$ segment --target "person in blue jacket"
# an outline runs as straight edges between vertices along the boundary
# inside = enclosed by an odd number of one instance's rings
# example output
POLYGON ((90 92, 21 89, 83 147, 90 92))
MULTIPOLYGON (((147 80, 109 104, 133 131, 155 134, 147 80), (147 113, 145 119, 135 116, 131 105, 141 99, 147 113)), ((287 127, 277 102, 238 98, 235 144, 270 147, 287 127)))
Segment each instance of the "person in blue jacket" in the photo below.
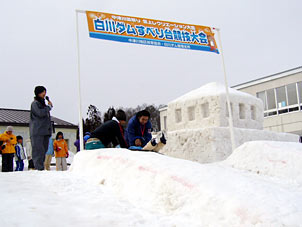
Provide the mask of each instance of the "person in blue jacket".
POLYGON ((144 110, 140 111, 134 116, 129 120, 127 129, 125 134, 126 140, 129 146, 144 147, 152 138, 151 132, 152 130, 152 125, 150 121, 150 114, 147 110, 144 110))

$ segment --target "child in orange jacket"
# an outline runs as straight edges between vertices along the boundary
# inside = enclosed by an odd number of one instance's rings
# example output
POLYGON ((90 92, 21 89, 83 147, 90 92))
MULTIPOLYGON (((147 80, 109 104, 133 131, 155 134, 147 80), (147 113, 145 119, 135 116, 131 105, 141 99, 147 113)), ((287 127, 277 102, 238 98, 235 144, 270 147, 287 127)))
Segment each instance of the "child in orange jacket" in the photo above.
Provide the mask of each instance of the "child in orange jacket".
POLYGON ((56 136, 56 139, 53 144, 54 149, 55 153, 56 163, 56 170, 59 171, 63 171, 67 170, 67 165, 66 158, 69 156, 67 143, 64 139, 63 133, 62 132, 58 132, 56 136))

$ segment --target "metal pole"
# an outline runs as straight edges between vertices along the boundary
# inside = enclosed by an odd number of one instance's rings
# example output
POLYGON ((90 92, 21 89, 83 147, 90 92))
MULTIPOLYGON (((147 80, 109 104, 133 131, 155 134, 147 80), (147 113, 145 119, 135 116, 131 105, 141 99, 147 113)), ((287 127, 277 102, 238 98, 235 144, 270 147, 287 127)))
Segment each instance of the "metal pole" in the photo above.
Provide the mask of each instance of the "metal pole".
POLYGON ((224 73, 224 77, 226 92, 227 103, 229 115, 229 125, 232 148, 232 152, 233 151, 236 149, 236 145, 234 132, 233 121, 233 113, 232 113, 230 100, 228 83, 227 80, 225 64, 224 59, 222 44, 221 39, 220 33, 220 29, 219 28, 215 28, 213 29, 217 30, 219 45, 220 45, 220 49, 222 61, 223 69, 224 73))
POLYGON ((84 143, 83 136, 84 138, 83 132, 82 107, 81 89, 81 85, 80 66, 80 54, 79 37, 78 18, 78 13, 81 13, 77 10, 75 11, 76 15, 76 28, 77 46, 77 57, 78 83, 78 93, 79 111, 78 109, 79 117, 79 138, 80 150, 84 150, 84 143))

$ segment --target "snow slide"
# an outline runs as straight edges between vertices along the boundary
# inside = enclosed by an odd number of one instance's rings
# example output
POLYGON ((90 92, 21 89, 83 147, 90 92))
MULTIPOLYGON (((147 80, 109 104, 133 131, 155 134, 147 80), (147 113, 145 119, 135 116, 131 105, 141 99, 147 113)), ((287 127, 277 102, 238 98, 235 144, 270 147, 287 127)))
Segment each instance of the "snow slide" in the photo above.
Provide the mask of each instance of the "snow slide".
MULTIPOLYGON (((274 177, 272 166, 269 174, 257 174, 257 170, 245 169, 237 163, 247 155, 239 156, 241 149, 245 152, 245 148, 239 148, 239 151, 234 153, 237 157, 230 156, 231 162, 226 161, 221 163, 203 164, 169 157, 154 153, 139 152, 122 149, 104 149, 89 151, 82 151, 75 156, 70 172, 82 176, 94 183, 103 185, 114 192, 121 198, 129 201, 137 207, 177 218, 181 226, 299 226, 302 222, 302 188, 296 184, 290 184, 282 178, 274 177)), ((294 145, 286 143, 287 150, 296 149, 294 145)), ((254 146, 263 146, 268 142, 262 142, 254 146)))

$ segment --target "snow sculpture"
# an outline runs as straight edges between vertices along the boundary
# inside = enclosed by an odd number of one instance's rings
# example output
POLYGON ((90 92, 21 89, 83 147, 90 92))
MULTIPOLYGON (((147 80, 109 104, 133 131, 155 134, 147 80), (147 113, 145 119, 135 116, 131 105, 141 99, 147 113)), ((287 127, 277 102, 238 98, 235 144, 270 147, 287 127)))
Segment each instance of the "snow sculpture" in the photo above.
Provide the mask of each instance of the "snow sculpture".
MULTIPOLYGON (((205 163, 219 161, 226 159, 232 153, 228 123, 228 119, 229 115, 228 111, 224 86, 217 83, 210 83, 186 94, 176 99, 168 104, 167 114, 168 142, 162 151, 164 153, 171 156, 205 163)), ((237 147, 247 141, 262 140, 269 140, 297 142, 299 137, 293 134, 279 133, 263 130, 263 105, 261 100, 249 94, 238 91, 230 88, 230 99, 233 116, 233 120, 236 143, 237 147)))

